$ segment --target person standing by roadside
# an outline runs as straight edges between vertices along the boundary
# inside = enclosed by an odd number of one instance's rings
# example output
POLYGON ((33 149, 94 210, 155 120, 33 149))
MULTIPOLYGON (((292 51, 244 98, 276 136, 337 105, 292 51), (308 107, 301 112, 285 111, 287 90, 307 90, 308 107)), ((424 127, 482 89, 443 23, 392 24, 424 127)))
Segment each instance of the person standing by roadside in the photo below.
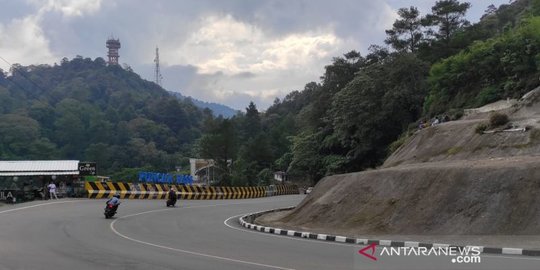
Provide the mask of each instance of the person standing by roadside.
POLYGON ((55 183, 51 181, 49 185, 48 186, 50 197, 50 199, 53 199, 53 194, 55 198, 55 199, 59 200, 58 199, 56 192, 56 187, 55 183))

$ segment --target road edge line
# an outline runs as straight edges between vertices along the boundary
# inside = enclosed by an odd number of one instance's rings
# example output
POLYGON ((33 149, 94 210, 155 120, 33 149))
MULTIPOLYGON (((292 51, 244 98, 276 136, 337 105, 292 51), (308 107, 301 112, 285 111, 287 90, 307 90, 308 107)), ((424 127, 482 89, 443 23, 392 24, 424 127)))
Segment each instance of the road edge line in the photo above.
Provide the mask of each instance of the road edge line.
POLYGON ((269 213, 291 210, 296 207, 287 207, 285 208, 280 208, 240 215, 239 219, 238 219, 241 226, 251 230, 254 230, 265 233, 272 233, 279 229, 281 235, 286 235, 294 237, 323 241, 346 243, 364 245, 375 244, 383 246, 400 247, 406 246, 427 247, 427 248, 445 246, 449 247, 464 248, 476 247, 480 248, 482 254, 490 254, 513 255, 533 257, 540 257, 540 250, 536 250, 502 247, 489 247, 470 245, 463 246, 437 243, 425 243, 410 241, 399 241, 376 239, 363 239, 340 236, 329 234, 321 234, 309 232, 297 231, 259 225, 252 223, 259 216, 269 213))

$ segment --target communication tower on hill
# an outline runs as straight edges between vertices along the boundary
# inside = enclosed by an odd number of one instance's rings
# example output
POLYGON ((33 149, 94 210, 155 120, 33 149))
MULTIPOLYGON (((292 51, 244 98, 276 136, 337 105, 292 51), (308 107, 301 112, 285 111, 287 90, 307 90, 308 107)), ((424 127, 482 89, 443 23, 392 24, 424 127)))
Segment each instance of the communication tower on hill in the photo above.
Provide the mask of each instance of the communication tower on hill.
POLYGON ((157 46, 156 48, 156 53, 154 61, 155 63, 155 83, 160 86, 161 86, 162 76, 160 72, 159 59, 159 50, 157 46))
POLYGON ((118 61, 119 55, 118 51, 121 46, 119 39, 115 39, 111 37, 107 40, 106 45, 107 49, 108 47, 108 55, 107 53, 108 59, 108 64, 111 65, 118 65, 118 61))

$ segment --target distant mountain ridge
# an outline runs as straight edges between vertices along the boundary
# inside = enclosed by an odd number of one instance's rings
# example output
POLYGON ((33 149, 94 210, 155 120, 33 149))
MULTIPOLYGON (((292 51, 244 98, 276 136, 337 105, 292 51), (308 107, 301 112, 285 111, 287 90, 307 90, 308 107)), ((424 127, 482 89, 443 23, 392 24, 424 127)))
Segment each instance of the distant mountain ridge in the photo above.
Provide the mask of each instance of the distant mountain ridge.
POLYGON ((189 96, 185 96, 178 92, 168 91, 170 94, 180 99, 181 100, 189 100, 197 107, 202 109, 207 108, 211 110, 212 110, 214 116, 218 116, 221 115, 225 118, 230 118, 237 114, 239 111, 222 104, 210 102, 207 102, 196 99, 189 96))

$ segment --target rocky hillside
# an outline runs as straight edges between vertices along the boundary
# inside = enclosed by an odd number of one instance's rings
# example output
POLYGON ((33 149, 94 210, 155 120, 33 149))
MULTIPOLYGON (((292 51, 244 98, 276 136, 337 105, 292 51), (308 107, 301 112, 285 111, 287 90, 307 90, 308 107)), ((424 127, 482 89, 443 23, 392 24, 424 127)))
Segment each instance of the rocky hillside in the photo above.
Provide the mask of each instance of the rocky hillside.
POLYGON ((540 90, 537 89, 515 104, 497 112, 509 114, 509 124, 496 128, 488 128, 483 132, 479 132, 477 126, 488 122, 492 112, 482 112, 467 116, 463 120, 449 122, 417 131, 389 158, 380 169, 328 177, 324 178, 297 208, 290 212, 256 220, 265 224, 347 235, 394 234, 452 234, 456 235, 483 234, 536 234, 540 233, 540 177, 540 90))
POLYGON ((524 155, 540 155, 540 147, 537 142, 540 136, 540 87, 526 94, 519 102, 508 101, 510 106, 501 106, 499 101, 492 105, 487 105, 477 110, 468 110, 480 112, 468 115, 459 121, 452 121, 418 131, 411 137, 385 161, 383 167, 390 167, 402 164, 411 164, 425 162, 456 160, 473 160, 524 155), (478 125, 487 124, 490 116, 495 112, 510 115, 510 122, 501 128, 487 131, 482 134, 476 131, 478 125), (490 107, 500 109, 491 111, 484 109, 490 107), (520 129, 526 129, 525 133, 520 129))

